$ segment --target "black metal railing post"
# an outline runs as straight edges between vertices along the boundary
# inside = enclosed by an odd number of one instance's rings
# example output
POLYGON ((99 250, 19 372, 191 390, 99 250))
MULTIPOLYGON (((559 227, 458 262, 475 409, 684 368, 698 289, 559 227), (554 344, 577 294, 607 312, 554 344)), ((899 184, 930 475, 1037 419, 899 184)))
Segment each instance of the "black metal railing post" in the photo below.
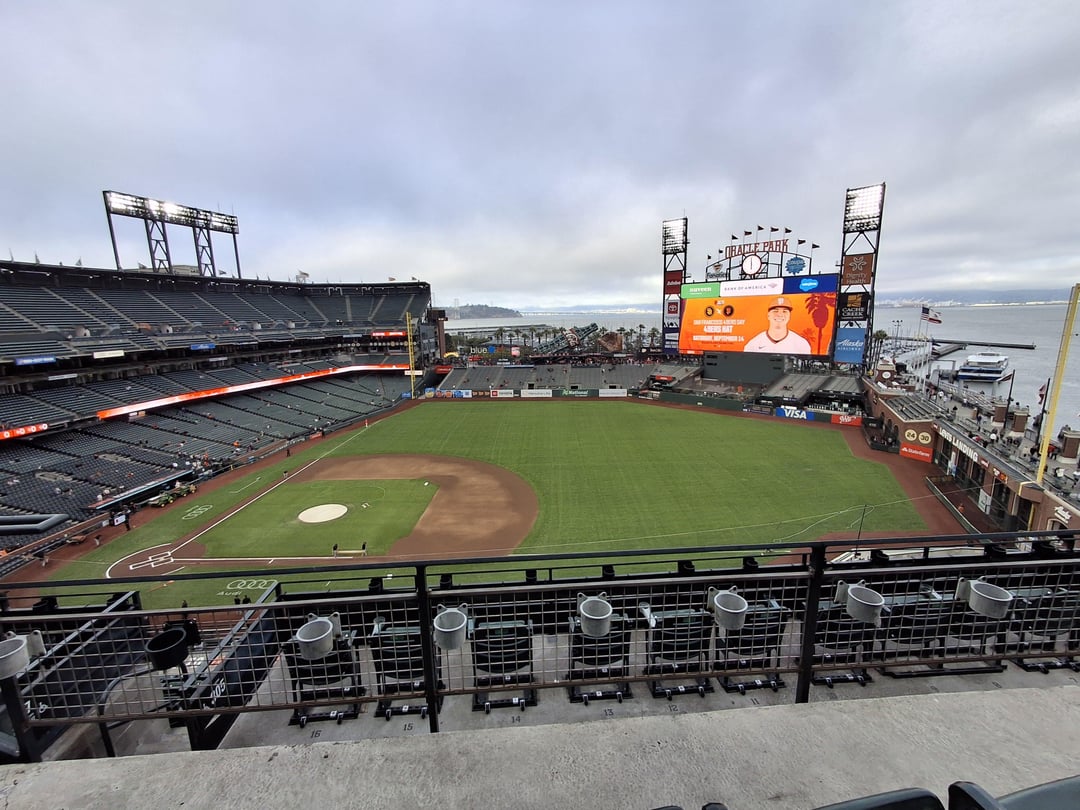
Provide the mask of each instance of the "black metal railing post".
POLYGON ((16 675, 6 678, 0 679, 0 695, 6 708, 8 716, 19 750, 19 760, 23 762, 41 762, 41 753, 29 721, 24 703, 19 688, 16 675))
POLYGON ((431 607, 426 579, 426 565, 420 565, 416 567, 415 582, 422 648, 423 652, 424 688, 428 711, 429 729, 431 733, 439 732, 438 708, 439 704, 437 659, 439 652, 435 647, 431 621, 431 607))
POLYGON ((809 696, 813 675, 813 662, 818 608, 823 588, 824 572, 826 560, 826 548, 824 544, 814 546, 811 551, 808 570, 810 577, 806 602, 801 619, 802 635, 795 700, 796 704, 809 702, 809 696))

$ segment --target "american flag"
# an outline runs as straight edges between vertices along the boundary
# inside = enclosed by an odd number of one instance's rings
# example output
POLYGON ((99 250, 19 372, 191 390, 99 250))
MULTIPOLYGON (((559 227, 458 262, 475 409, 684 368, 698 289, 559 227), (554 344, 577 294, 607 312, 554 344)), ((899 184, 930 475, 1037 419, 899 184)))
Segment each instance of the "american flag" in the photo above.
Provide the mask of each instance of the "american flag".
POLYGON ((942 322, 940 312, 933 310, 926 306, 921 307, 921 320, 933 324, 941 324, 942 322))

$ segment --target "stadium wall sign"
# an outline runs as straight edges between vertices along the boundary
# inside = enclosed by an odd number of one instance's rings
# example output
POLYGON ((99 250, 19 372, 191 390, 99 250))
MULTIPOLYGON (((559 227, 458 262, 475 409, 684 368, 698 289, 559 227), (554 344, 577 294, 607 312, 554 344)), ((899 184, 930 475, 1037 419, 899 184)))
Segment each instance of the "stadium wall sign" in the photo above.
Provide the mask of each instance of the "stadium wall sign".
POLYGON ((848 426, 861 427, 863 423, 863 417, 857 415, 845 414, 832 414, 830 420, 834 424, 848 426))
POLYGON ((355 365, 329 369, 323 369, 254 382, 208 389, 107 409, 97 412, 98 418, 103 419, 127 415, 141 411, 219 396, 273 387, 292 382, 362 371, 395 370, 409 370, 409 364, 373 364, 371 365, 355 365))
POLYGON ((16 357, 13 363, 17 366, 37 365, 41 364, 56 363, 56 357, 52 355, 40 355, 38 356, 32 356, 16 357))
POLYGON ((729 259, 748 254, 771 253, 771 252, 788 253, 788 239, 778 239, 751 243, 730 245, 725 248, 725 259, 729 259))
POLYGON ((47 431, 49 427, 49 423, 39 423, 39 424, 17 427, 0 431, 0 440, 20 437, 33 434, 40 432, 47 431))
POLYGON ((901 443, 900 450, 900 456, 928 463, 932 461, 932 453, 930 448, 920 445, 906 443, 901 443))
POLYGON ((783 418, 795 419, 809 421, 815 421, 815 413, 792 406, 780 406, 775 410, 774 415, 783 418))

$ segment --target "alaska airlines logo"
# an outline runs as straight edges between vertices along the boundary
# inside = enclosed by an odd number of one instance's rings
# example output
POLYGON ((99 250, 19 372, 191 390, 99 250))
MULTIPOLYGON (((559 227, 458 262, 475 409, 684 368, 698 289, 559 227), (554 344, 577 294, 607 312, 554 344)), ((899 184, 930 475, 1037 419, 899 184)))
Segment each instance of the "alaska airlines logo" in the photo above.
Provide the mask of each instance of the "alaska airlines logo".
POLYGON ((808 292, 820 286, 818 280, 810 277, 800 279, 799 286, 800 290, 804 292, 808 292))
POLYGON ((837 348, 853 349, 862 350, 865 345, 865 339, 840 338, 837 342, 837 348))

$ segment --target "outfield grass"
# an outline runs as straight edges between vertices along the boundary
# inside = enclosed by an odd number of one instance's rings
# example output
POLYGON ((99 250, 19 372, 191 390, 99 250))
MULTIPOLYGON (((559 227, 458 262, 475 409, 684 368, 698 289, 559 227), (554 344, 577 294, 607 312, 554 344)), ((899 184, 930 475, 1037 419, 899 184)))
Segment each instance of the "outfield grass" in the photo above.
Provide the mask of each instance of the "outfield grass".
POLYGON ((431 453, 467 457, 506 467, 528 480, 538 493, 541 515, 521 551, 608 550, 760 542, 803 542, 857 526, 866 503, 865 531, 919 531, 927 528, 886 466, 854 457, 839 431, 815 429, 804 425, 626 403, 552 402, 476 403, 453 401, 418 407, 377 425, 334 453, 431 453))
MULTIPOLYGON (((426 403, 364 428, 338 434, 213 492, 189 497, 148 524, 123 535, 72 564, 50 573, 54 579, 103 576, 107 564, 135 551, 167 543, 219 520, 252 494, 279 483, 272 491, 199 537, 212 557, 232 559, 222 567, 254 568, 240 557, 328 556, 335 541, 344 549, 358 548, 365 539, 371 554, 381 553, 409 532, 435 493, 420 480, 280 482, 283 469, 295 471, 316 457, 400 453, 459 456, 506 467, 531 483, 539 497, 540 515, 521 552, 550 553, 774 542, 806 543, 830 532, 853 531, 865 514, 862 531, 920 532, 927 528, 885 465, 853 457, 841 433, 798 424, 620 402, 470 402, 457 400, 426 403), (329 502, 349 505, 347 516, 325 524, 303 525, 295 517, 303 508, 329 502)), ((219 603, 216 584, 210 593, 191 596, 190 604, 219 603)), ((169 594, 166 604, 179 603, 179 594, 169 594)))

